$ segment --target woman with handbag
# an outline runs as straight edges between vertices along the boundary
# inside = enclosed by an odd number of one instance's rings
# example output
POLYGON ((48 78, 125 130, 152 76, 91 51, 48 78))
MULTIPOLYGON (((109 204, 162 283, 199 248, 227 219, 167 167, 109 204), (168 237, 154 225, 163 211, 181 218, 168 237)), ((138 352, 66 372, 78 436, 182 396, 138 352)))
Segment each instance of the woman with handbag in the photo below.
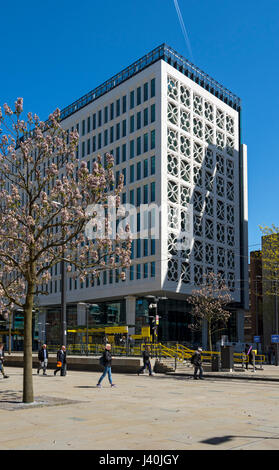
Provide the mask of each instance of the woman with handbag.
POLYGON ((54 371, 54 376, 60 369, 60 375, 62 376, 66 376, 66 348, 63 344, 61 348, 57 353, 57 367, 54 371))

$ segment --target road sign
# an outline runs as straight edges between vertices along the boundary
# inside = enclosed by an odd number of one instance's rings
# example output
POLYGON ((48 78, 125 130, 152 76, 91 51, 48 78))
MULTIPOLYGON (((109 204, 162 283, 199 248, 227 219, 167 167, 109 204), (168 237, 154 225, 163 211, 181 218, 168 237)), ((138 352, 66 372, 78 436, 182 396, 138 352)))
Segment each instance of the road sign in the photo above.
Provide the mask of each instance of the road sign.
POLYGON ((271 342, 274 343, 279 343, 279 335, 271 335, 271 342))
POLYGON ((260 343, 261 341, 261 340, 260 336, 254 336, 254 338, 253 342, 256 343, 260 343))

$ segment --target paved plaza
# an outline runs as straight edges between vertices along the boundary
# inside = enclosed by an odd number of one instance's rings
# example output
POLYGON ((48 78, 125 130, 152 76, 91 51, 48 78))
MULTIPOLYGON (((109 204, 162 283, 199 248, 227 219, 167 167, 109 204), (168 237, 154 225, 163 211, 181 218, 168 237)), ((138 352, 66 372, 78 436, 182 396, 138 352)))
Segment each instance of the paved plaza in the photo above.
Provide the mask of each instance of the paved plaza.
MULTIPOLYGON (((203 381, 194 381, 190 376, 172 376, 157 374, 153 377, 146 375, 139 376, 131 374, 113 374, 113 380, 117 387, 111 388, 106 377, 101 389, 95 388, 100 372, 70 371, 66 377, 54 376, 52 370, 48 370, 48 376, 37 375, 35 368, 33 373, 35 403, 27 406, 21 403, 22 377, 22 368, 8 367, 9 379, 0 379, 0 450, 171 450, 279 450, 279 381, 237 380, 230 378, 217 379, 209 376, 203 381)), ((279 377, 276 366, 269 366, 270 374, 279 377)), ((268 367, 263 373, 268 377, 268 367)))

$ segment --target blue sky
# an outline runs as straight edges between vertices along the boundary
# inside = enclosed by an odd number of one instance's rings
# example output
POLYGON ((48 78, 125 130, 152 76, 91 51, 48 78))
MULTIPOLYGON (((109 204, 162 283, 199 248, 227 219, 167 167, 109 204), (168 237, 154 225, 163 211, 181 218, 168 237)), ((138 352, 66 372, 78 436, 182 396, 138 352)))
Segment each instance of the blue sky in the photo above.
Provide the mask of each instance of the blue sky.
POLYGON ((178 0, 179 5, 191 46, 190 50, 183 34, 173 0, 112 1, 81 0, 77 2, 72 0, 21 1, 15 0, 11 2, 2 2, 0 14, 1 24, 1 43, 0 103, 13 103, 17 97, 23 97, 25 110, 35 112, 44 120, 56 107, 63 108, 160 44, 165 42, 232 91, 241 97, 243 106, 243 142, 248 145, 249 211, 249 250, 259 249, 261 235, 258 225, 279 225, 278 215, 279 197, 278 113, 279 105, 278 81, 279 73, 279 0, 233 0, 178 0))

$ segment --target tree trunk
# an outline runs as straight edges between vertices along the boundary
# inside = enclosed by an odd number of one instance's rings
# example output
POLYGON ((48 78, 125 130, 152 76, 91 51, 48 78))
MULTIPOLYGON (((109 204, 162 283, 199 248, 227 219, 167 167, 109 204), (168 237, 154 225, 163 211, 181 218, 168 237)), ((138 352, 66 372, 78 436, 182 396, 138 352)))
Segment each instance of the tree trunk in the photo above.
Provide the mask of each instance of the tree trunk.
POLYGON ((212 351, 212 334, 211 325, 211 321, 208 320, 208 339, 209 351, 212 351))
POLYGON ((28 284, 28 288, 25 305, 24 306, 24 361, 23 384, 23 403, 30 403, 34 401, 33 389, 32 366, 32 313, 34 297, 33 288, 33 284, 28 284))

